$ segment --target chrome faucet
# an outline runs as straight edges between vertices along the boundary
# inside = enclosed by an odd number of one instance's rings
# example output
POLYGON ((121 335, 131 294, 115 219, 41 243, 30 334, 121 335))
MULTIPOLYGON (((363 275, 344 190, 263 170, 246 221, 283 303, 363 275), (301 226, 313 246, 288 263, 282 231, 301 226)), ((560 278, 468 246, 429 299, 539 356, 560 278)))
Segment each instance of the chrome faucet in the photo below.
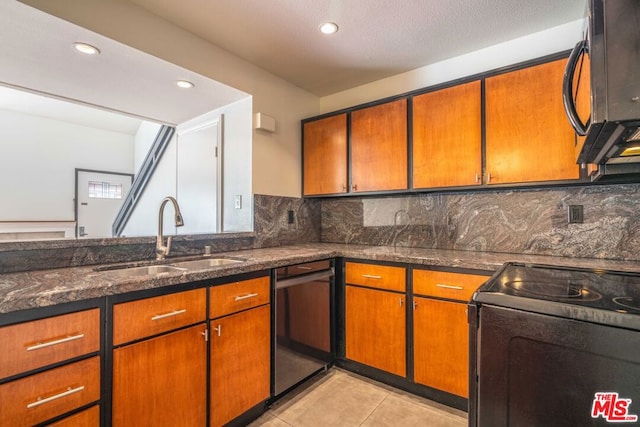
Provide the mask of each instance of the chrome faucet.
POLYGON ((171 236, 167 237, 167 245, 164 247, 163 226, 163 213, 165 205, 170 201, 173 205, 175 213, 175 226, 179 227, 184 225, 184 223, 177 200, 171 196, 167 196, 162 201, 159 209, 158 230, 156 245, 156 260, 162 260, 169 254, 171 245, 171 236))

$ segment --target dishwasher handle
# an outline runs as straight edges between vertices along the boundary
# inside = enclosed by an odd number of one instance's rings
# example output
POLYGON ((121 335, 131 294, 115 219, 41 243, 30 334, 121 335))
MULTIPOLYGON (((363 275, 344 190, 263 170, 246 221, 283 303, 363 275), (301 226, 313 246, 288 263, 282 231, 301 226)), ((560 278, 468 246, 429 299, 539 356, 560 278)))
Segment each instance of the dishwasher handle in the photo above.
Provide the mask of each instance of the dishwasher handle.
POLYGON ((301 284, 330 278, 335 275, 333 267, 329 269, 309 274, 293 277, 281 280, 277 280, 275 285, 276 289, 281 289, 301 284))

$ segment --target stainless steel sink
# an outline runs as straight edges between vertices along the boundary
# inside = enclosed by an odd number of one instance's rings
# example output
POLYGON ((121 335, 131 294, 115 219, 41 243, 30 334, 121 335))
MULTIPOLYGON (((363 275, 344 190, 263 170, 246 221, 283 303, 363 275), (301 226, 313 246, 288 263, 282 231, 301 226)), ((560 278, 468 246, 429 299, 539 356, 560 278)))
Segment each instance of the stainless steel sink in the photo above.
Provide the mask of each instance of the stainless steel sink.
POLYGON ((187 270, 180 267, 168 265, 153 265, 151 266, 132 267, 126 268, 128 267, 102 271, 102 274, 114 277, 150 276, 154 276, 164 273, 175 273, 187 270))
POLYGON ((232 264, 239 263, 243 262, 243 260, 230 258, 209 258, 207 259, 201 259, 188 261, 178 262, 171 263, 171 266, 187 269, 204 269, 232 264))

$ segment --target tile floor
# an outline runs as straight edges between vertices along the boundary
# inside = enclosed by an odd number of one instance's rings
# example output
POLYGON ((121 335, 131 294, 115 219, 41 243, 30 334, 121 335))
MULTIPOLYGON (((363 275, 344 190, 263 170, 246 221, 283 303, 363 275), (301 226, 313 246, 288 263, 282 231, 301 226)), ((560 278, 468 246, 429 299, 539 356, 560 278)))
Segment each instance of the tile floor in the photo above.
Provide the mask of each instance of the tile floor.
POLYGON ((264 426, 275 427, 302 427, 307 426, 320 427, 374 426, 467 427, 467 417, 466 413, 405 392, 337 368, 332 368, 330 371, 317 377, 275 403, 265 414, 251 424, 250 427, 264 426))

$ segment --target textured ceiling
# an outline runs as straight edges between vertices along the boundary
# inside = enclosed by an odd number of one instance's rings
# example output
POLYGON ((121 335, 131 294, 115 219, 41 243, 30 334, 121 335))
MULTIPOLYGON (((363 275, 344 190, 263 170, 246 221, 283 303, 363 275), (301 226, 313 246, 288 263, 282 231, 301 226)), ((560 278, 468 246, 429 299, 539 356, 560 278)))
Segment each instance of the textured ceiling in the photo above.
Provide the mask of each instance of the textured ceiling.
POLYGON ((171 0, 127 0, 261 67, 310 92, 323 96, 463 54, 582 18, 585 11, 585 0, 318 0, 191 0, 187 2, 171 0), (339 33, 327 36, 318 31, 319 24, 326 21, 336 22, 340 27, 339 33))

